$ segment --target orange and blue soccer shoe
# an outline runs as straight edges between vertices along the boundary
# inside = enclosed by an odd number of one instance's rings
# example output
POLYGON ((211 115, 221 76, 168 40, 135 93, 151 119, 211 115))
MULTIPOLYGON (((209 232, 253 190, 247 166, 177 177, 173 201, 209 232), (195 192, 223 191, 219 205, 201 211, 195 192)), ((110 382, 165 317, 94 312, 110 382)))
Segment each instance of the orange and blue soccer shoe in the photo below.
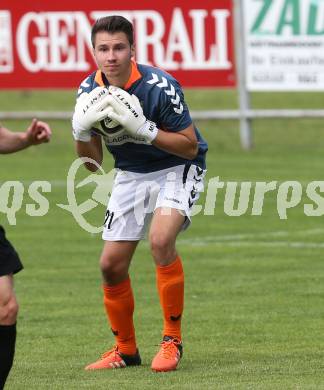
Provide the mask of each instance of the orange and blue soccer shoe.
POLYGON ((118 347, 116 345, 114 348, 108 351, 102 355, 101 359, 85 367, 85 370, 92 370, 109 369, 122 368, 130 366, 134 366, 141 365, 141 360, 138 349, 134 355, 127 355, 122 353, 118 351, 118 347))
POLYGON ((183 350, 182 342, 174 337, 164 336, 161 344, 160 349, 154 358, 152 362, 151 369, 156 372, 165 372, 175 370, 182 356, 183 350))

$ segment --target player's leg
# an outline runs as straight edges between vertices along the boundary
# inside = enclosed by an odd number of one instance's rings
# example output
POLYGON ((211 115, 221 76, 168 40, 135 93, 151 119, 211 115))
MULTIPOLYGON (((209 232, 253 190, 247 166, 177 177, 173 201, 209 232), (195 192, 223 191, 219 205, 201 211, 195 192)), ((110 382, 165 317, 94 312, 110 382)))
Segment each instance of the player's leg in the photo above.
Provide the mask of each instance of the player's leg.
POLYGON ((168 371, 176 368, 182 354, 181 331, 181 321, 183 309, 184 283, 184 275, 181 260, 176 250, 175 244, 178 233, 189 226, 192 207, 199 197, 200 193, 203 189, 203 178, 206 171, 196 166, 191 164, 172 168, 172 173, 168 170, 161 174, 159 181, 161 188, 157 201, 156 208, 153 218, 150 233, 151 250, 156 264, 157 286, 164 317, 163 340, 160 350, 153 360, 151 368, 155 371, 168 371))
POLYGON ((114 335, 116 342, 116 346, 111 350, 105 353, 100 360, 87 366, 86 370, 93 370, 109 368, 120 368, 128 366, 141 364, 141 360, 137 348, 133 321, 134 301, 130 278, 128 272, 132 257, 137 245, 138 241, 105 241, 104 246, 100 260, 100 266, 103 277, 103 282, 104 304, 109 325, 114 335))
POLYGON ((128 272, 132 257, 137 245, 138 241, 124 241, 114 242, 106 241, 104 247, 100 260, 100 264, 103 277, 104 303, 109 323, 112 331, 115 337, 117 347, 120 352, 129 355, 134 355, 137 351, 134 326, 133 322, 134 300, 130 278, 128 272))
POLYGON ((0 226, 0 390, 3 387, 13 362, 15 348, 16 334, 16 325, 18 310, 18 305, 13 286, 13 275, 23 269, 23 266, 17 253, 11 243, 6 239, 5 232, 2 226, 0 226))
POLYGON ((166 266, 172 263, 176 259, 177 254, 175 245, 177 236, 183 225, 185 220, 185 216, 177 210, 173 208, 163 207, 159 207, 154 212, 149 233, 149 237, 151 252, 156 265, 159 266, 166 266))
POLYGON ((108 368, 119 368, 131 365, 139 365, 141 361, 137 348, 133 321, 134 301, 133 293, 128 272, 130 263, 138 242, 144 235, 143 226, 139 226, 134 215, 134 207, 136 188, 136 181, 138 174, 127 172, 119 171, 115 177, 113 189, 107 208, 102 238, 105 242, 100 261, 100 266, 103 277, 104 304, 109 324, 116 340, 116 347, 104 354, 102 359, 86 367, 89 370, 108 368))
POLYGON ((3 388, 7 377, 12 366, 15 351, 16 331, 16 322, 18 310, 18 305, 13 288, 13 275, 4 275, 0 277, 0 389, 3 388))
POLYGON ((100 259, 100 268, 102 273, 104 285, 111 286, 117 285, 125 280, 129 277, 128 272, 131 261, 136 248, 139 241, 105 241, 102 253, 100 259))
POLYGON ((181 320, 184 302, 184 276, 181 259, 177 253, 175 245, 177 236, 183 225, 185 218, 178 210, 169 208, 158 208, 155 211, 152 221, 149 235, 152 254, 156 265, 156 273, 157 287, 164 318, 163 335, 163 339, 160 350, 153 360, 151 368, 155 371, 165 371, 174 370, 177 366, 182 354, 181 331, 181 320))

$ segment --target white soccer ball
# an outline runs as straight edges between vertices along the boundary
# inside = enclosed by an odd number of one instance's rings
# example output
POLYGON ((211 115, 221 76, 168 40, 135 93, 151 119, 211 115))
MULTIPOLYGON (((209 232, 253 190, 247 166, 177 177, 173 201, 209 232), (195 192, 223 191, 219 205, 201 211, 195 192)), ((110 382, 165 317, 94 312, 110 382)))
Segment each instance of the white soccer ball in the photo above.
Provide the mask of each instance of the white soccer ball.
POLYGON ((107 117, 103 119, 100 123, 102 129, 105 133, 110 134, 114 134, 121 131, 123 128, 119 123, 107 116, 107 117))
MULTIPOLYGON (((102 136, 111 135, 116 135, 123 132, 124 130, 123 126, 121 125, 116 121, 110 118, 108 113, 107 117, 100 121, 93 129, 96 133, 102 135, 102 136)), ((97 87, 99 88, 106 89, 107 91, 106 87, 97 87)), ((110 108, 112 110, 113 110, 111 106, 110 108)), ((108 92, 110 94, 109 89, 108 92)))

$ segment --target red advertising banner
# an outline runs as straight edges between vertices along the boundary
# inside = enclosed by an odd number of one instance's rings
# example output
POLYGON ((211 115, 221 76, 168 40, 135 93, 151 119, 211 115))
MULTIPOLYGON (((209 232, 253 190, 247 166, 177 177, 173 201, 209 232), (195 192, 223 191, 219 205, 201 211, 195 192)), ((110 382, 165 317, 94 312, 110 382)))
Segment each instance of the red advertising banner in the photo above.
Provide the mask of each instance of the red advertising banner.
POLYGON ((101 17, 113 14, 123 15, 133 23, 135 31, 136 53, 137 62, 151 64, 165 69, 179 80, 184 87, 235 87, 235 78, 233 56, 233 17, 231 0, 205 0, 201 2, 181 0, 176 2, 160 0, 153 2, 145 0, 138 3, 129 0, 113 4, 106 1, 84 2, 74 0, 56 1, 23 1, 1 0, 0 7, 0 89, 17 88, 76 88, 82 79, 97 68, 92 55, 92 48, 90 39, 91 27, 95 20, 101 17))

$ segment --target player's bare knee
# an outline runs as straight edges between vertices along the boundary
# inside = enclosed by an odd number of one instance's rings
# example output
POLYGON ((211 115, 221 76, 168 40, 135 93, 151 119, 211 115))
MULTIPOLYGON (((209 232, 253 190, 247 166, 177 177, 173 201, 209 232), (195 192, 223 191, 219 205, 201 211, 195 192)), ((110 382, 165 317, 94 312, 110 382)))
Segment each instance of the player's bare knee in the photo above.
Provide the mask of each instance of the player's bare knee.
POLYGON ((150 246, 152 255, 156 263, 163 265, 170 262, 175 256, 175 252, 174 241, 170 239, 169 235, 159 234, 154 233, 150 235, 150 246))
POLYGON ((109 284, 111 284, 115 282, 119 277, 121 273, 119 269, 116 267, 102 267, 101 270, 104 280, 109 284))
POLYGON ((5 302, 3 300, 1 301, 0 312, 0 324, 3 325, 10 325, 15 323, 16 321, 19 308, 18 303, 15 296, 14 295, 10 297, 10 299, 5 302))
POLYGON ((10 301, 8 305, 8 319, 10 323, 15 323, 16 321, 19 309, 19 306, 15 296, 14 296, 10 301))
POLYGON ((100 262, 100 266, 101 270, 104 275, 115 274, 117 271, 118 273, 118 266, 114 263, 109 262, 105 261, 104 262, 100 262))
POLYGON ((100 260, 100 266, 103 277, 106 283, 111 284, 115 284, 124 279, 128 272, 128 266, 127 268, 121 260, 116 256, 111 256, 113 257, 102 257, 100 260))
POLYGON ((1 290, 0 299, 0 308, 7 305, 11 299, 13 295, 13 293, 11 289, 6 289, 2 291, 1 290))

